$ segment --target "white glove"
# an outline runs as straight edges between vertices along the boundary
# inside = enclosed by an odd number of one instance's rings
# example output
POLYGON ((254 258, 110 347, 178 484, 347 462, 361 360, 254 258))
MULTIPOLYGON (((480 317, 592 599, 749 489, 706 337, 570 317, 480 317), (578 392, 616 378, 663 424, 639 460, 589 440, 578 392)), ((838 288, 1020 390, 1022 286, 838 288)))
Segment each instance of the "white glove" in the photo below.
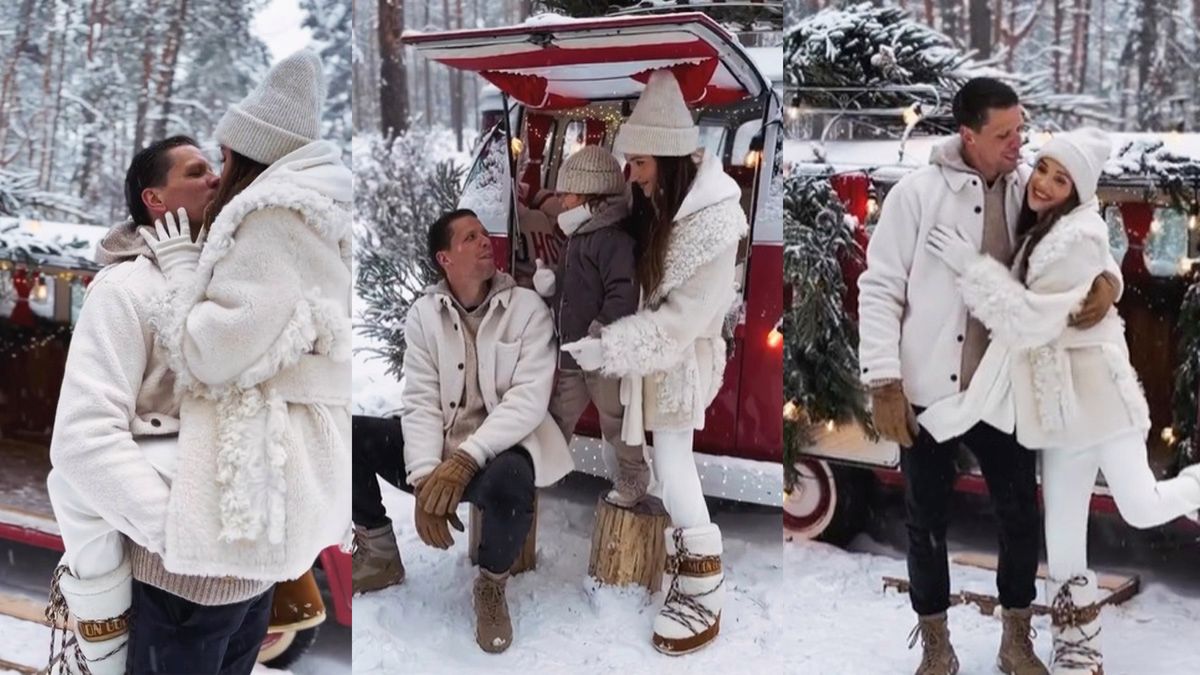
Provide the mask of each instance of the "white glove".
POLYGON ((556 288, 556 276, 554 271, 547 267, 541 258, 535 259, 536 270, 532 277, 534 288, 541 297, 548 298, 554 295, 556 288))
POLYGON ((163 221, 156 220, 153 234, 148 228, 139 228, 139 233, 149 246, 157 261, 160 268, 169 279, 174 279, 191 273, 196 269, 200 255, 201 248, 199 244, 192 241, 189 221, 185 208, 179 208, 177 212, 179 217, 178 226, 172 212, 164 213, 165 227, 163 221))
POLYGON ((598 371, 604 363, 601 340, 597 338, 587 337, 574 342, 562 345, 561 350, 570 354, 575 360, 581 369, 588 371, 598 371))
POLYGON ((978 249, 959 229, 943 225, 937 225, 930 232, 926 241, 926 248, 930 254, 938 258, 957 274, 962 274, 968 265, 980 256, 978 249))

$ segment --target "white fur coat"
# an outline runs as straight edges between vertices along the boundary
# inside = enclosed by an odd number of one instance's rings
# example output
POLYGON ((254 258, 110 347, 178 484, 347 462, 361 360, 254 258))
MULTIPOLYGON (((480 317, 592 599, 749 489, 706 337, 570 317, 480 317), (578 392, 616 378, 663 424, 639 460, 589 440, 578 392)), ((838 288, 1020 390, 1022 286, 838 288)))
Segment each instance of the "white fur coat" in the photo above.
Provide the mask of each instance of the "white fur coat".
POLYGON ((316 141, 282 158, 224 207, 207 237, 195 276, 165 297, 154 319, 183 395, 180 417, 180 453, 168 511, 164 566, 174 573, 278 581, 297 577, 309 568, 321 549, 340 542, 350 523, 350 302, 352 293, 350 216, 346 205, 352 194, 352 178, 332 144, 316 141))
POLYGON ((958 436, 980 419, 1008 432, 1015 428, 1018 439, 1025 447, 1036 449, 1087 447, 1131 430, 1147 431, 1150 426, 1148 406, 1128 356, 1123 324, 1114 306, 1097 326, 1084 330, 1067 327, 1069 317, 1087 295, 1096 276, 1116 267, 1109 249, 1107 225, 1100 216, 1094 199, 1063 217, 1030 253, 1027 287, 1002 265, 984 255, 968 266, 958 282, 964 303, 992 332, 992 341, 967 391, 931 405, 918 419, 939 441, 958 436))
POLYGON ((736 304, 735 271, 738 243, 748 233, 748 224, 740 203, 741 189, 723 170, 719 159, 705 152, 692 186, 678 211, 665 258, 664 276, 657 290, 643 299, 640 311, 607 325, 600 334, 604 364, 600 371, 607 376, 626 378, 622 385, 622 402, 627 406, 624 436, 629 443, 640 444, 640 430, 687 430, 704 428, 705 412, 720 390, 726 365, 726 354, 722 328, 726 317, 736 304))

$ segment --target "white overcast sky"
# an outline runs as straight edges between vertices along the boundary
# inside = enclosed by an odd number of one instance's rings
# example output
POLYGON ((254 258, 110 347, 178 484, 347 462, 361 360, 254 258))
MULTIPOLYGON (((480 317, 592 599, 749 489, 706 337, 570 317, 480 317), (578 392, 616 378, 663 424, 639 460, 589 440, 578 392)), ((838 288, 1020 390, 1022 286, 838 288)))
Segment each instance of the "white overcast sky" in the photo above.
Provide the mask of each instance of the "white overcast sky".
POLYGON ((311 40, 310 30, 302 27, 303 13, 299 6, 299 0, 270 0, 255 18, 252 27, 256 35, 265 42, 270 51, 272 64, 307 45, 311 40))

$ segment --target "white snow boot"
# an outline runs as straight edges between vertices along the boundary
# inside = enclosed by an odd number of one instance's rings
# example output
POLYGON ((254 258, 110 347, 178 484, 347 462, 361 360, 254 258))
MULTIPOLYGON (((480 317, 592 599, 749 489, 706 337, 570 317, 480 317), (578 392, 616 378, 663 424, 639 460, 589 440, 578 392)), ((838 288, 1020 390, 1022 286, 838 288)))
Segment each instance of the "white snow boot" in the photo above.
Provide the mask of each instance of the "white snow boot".
POLYGON ((1098 588, 1095 574, 1090 571, 1076 575, 1065 581, 1051 579, 1047 583, 1047 595, 1051 600, 1053 651, 1051 671, 1054 675, 1103 675, 1103 659, 1100 639, 1101 625, 1101 605, 1097 604, 1098 588))
MULTIPOLYGON (((1183 477, 1187 477, 1195 481, 1197 485, 1200 485, 1200 463, 1196 463, 1185 467, 1180 471, 1179 476, 1183 477)), ((1193 511, 1185 516, 1194 522, 1200 523, 1200 511, 1193 511)))
POLYGON ((52 581, 49 604, 45 616, 52 624, 52 653, 48 671, 56 675, 124 675, 126 666, 132 579, 129 562, 125 559, 120 567, 101 577, 82 579, 73 576, 65 565, 58 566, 52 581), (59 625, 66 626, 56 653, 54 647, 54 633, 59 625), (68 613, 74 620, 74 636, 68 637, 68 613))
POLYGON ((667 560, 666 573, 669 582, 663 606, 654 621, 653 646, 666 655, 682 655, 698 650, 713 641, 718 634, 724 595, 724 577, 721 564, 722 542, 719 528, 714 523, 691 528, 670 528, 665 531, 667 560))

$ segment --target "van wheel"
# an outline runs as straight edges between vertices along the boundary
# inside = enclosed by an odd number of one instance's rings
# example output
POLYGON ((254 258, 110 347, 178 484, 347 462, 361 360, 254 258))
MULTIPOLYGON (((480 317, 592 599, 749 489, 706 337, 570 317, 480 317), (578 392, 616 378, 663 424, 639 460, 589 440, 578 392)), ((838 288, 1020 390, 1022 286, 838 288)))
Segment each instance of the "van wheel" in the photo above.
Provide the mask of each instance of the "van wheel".
POLYGON ((790 535, 804 539, 818 540, 841 546, 846 544, 865 528, 869 511, 868 502, 874 486, 874 475, 868 470, 831 465, 822 459, 805 458, 796 463, 798 475, 796 484, 787 495, 783 507, 784 527, 790 535))
POLYGON ((298 661, 311 647, 315 643, 319 626, 297 631, 285 631, 277 633, 268 633, 262 643, 257 661, 268 667, 276 669, 286 669, 298 661))

